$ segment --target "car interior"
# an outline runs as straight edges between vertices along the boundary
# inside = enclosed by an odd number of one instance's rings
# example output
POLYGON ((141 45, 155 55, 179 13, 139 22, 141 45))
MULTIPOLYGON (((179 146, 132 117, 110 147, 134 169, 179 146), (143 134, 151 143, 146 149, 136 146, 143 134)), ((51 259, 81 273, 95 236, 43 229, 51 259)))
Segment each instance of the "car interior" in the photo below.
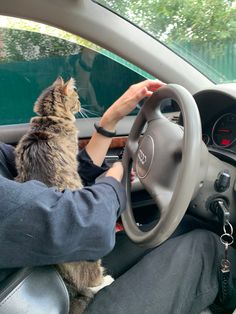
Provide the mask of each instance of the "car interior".
MULTIPOLYGON (((134 112, 120 121, 105 161, 110 164, 121 159, 125 168, 124 182, 128 197, 127 208, 119 221, 131 240, 140 245, 154 247, 162 243, 171 236, 186 213, 200 219, 221 236, 224 233, 230 234, 231 238, 235 237, 236 217, 236 87, 235 83, 216 84, 190 63, 151 35, 106 7, 97 1, 85 0, 42 0, 0 1, 0 17, 16 18, 22 21, 32 21, 67 32, 74 36, 79 36, 80 42, 44 35, 34 30, 32 37, 40 48, 37 58, 21 59, 15 51, 7 61, 7 55, 0 54, 0 102, 2 118, 0 120, 0 141, 15 146, 27 129, 32 113, 33 104, 40 91, 54 81, 56 76, 75 77, 83 111, 76 121, 79 132, 79 149, 85 148, 94 130, 94 122, 98 122, 103 112, 131 85, 141 81, 146 78, 161 80, 167 84, 151 97, 138 105, 134 112), (130 171, 133 166, 136 174, 135 180, 130 184, 130 171), (42 49, 46 42, 51 49, 52 55, 42 49), (151 225, 148 230, 143 231, 142 226, 147 224, 151 225)), ((22 313, 26 313, 25 306, 21 300, 32 296, 29 292, 36 276, 48 276, 50 269, 46 267, 44 275, 37 268, 36 273, 30 269, 22 270, 0 285, 0 313, 14 313, 14 306, 22 304, 22 313), (25 289, 13 294, 22 278, 29 280, 25 289), (11 292, 11 302, 5 302, 11 292)), ((68 296, 62 283, 52 270, 50 275, 57 288, 55 293, 49 292, 45 301, 39 307, 44 307, 50 313, 66 313, 68 309, 68 296), (65 300, 56 305, 56 299, 65 300)), ((14 30, 0 26, 0 44, 10 38, 11 45, 18 45, 19 25, 14 30)), ((3 157, 0 153, 0 174, 12 180, 3 157)), ((29 31, 21 29, 22 39, 31 36, 29 31)), ((25 55, 35 46, 27 47, 24 43, 25 55)))

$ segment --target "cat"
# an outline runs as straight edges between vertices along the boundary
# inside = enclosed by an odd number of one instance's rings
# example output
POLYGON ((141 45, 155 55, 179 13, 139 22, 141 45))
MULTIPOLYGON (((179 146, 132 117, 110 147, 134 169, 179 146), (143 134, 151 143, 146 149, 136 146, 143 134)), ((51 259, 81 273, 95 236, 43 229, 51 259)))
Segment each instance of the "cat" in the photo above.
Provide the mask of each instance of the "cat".
MULTIPOLYGON (((42 92, 34 106, 34 111, 38 116, 32 118, 30 122, 30 127, 26 134, 20 140, 16 148, 16 165, 18 174, 15 181, 22 182, 34 179, 44 183, 49 187, 55 187, 62 192, 65 188, 73 190, 82 188, 82 182, 78 172, 78 163, 77 159, 78 149, 78 131, 75 125, 75 114, 80 111, 80 104, 79 97, 75 89, 75 80, 72 78, 65 83, 62 77, 58 77, 52 85, 42 92)), ((106 276, 100 260, 96 261, 82 261, 57 265, 59 271, 67 284, 71 299, 70 308, 70 314, 82 314, 95 293, 104 286, 110 284, 113 280, 111 276, 106 276)))

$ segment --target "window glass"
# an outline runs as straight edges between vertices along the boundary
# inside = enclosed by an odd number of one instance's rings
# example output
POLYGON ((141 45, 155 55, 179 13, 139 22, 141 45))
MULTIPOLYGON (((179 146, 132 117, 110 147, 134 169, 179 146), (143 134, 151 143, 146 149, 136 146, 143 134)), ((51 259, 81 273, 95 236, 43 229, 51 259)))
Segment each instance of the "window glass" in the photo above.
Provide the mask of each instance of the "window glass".
POLYGON ((216 83, 236 82, 236 0, 157 0, 136 1, 124 0, 93 0, 97 3, 116 13, 120 16, 128 20, 167 46, 194 66, 206 76, 216 83))
POLYGON ((59 74, 66 80, 71 77, 75 78, 79 95, 81 100, 82 112, 77 118, 88 117, 98 117, 131 85, 151 76, 138 68, 115 55, 81 38, 44 25, 23 20, 3 17, 0 16, 0 104, 1 111, 0 125, 22 123, 26 123, 34 114, 32 110, 35 101, 41 92, 53 82, 59 74))

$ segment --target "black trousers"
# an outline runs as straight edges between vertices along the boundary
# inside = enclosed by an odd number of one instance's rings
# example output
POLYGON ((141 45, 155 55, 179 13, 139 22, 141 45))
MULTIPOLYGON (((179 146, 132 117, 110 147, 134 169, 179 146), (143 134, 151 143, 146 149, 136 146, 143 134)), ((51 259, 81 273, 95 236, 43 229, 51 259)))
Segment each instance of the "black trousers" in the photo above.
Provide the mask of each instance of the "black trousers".
MULTIPOLYGON (((129 240, 124 233, 118 233, 116 245, 114 249, 108 256, 104 258, 104 263, 108 270, 116 279, 111 285, 101 290, 95 297, 87 309, 86 313, 107 314, 142 314, 146 313, 155 314, 198 314, 204 309, 213 303, 217 296, 219 289, 219 265, 223 255, 223 247, 217 235, 209 230, 202 229, 203 226, 196 221, 188 220, 184 219, 172 238, 168 240, 160 246, 152 250, 148 250, 138 247, 129 240)), ((234 286, 234 296, 227 307, 232 309, 236 307, 236 249, 230 249, 229 257, 232 263, 231 280, 231 286, 234 286)), ((229 312, 225 308, 225 313, 232 313, 233 309, 229 312)))

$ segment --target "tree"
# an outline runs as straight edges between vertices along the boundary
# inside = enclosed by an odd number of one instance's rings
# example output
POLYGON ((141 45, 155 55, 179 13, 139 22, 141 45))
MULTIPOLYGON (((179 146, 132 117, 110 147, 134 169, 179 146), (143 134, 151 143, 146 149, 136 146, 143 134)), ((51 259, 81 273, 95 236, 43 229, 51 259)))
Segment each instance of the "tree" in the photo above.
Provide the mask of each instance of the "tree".
POLYGON ((98 2, 131 21, 165 44, 171 49, 191 63, 211 79, 216 82, 223 82, 235 80, 236 74, 236 53, 235 49, 236 39, 236 0, 139 0, 135 1, 127 0, 99 0, 98 2))
POLYGON ((107 7, 137 24, 159 39, 167 43, 176 42, 190 42, 195 43, 211 41, 212 42, 217 42, 228 39, 236 39, 236 9, 234 6, 234 0, 152 0, 140 0, 136 1, 124 0, 100 0, 99 2, 107 7))
POLYGON ((78 54, 80 51, 82 45, 97 50, 100 48, 86 40, 74 35, 53 27, 38 23, 22 19, 0 16, 0 23, 2 27, 0 27, 0 47, 1 51, 0 56, 0 62, 4 62, 30 60, 35 60, 48 57, 63 56, 78 54))

